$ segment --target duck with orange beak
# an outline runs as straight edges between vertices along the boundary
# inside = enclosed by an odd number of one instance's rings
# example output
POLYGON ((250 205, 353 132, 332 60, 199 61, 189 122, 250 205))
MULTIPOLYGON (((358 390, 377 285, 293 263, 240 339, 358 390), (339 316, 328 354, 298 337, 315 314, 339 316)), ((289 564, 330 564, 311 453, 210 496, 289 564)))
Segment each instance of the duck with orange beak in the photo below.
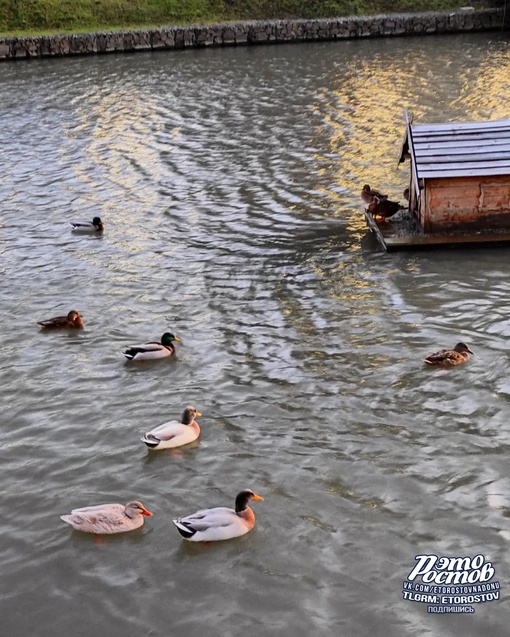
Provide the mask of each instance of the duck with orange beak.
POLYGON ((235 510, 227 507, 218 507, 210 509, 201 510, 191 515, 172 520, 183 538, 192 542, 205 542, 226 540, 241 536, 252 530, 255 524, 255 516, 248 504, 251 500, 262 501, 264 499, 248 488, 238 493, 235 502, 235 510))
POLYGON ((62 520, 70 525, 76 530, 99 535, 106 534, 115 534, 130 531, 141 527, 144 523, 144 517, 154 515, 145 508, 141 502, 137 501, 133 501, 124 505, 115 503, 90 506, 72 510, 70 514, 61 516, 62 520))

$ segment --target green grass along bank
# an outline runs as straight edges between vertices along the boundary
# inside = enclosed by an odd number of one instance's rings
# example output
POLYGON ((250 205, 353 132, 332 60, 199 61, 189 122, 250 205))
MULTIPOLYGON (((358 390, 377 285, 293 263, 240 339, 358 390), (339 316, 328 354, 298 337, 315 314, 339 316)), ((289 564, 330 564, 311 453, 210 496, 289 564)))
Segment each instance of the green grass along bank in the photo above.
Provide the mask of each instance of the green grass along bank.
POLYGON ((468 4, 476 8, 496 8, 504 6, 505 0, 414 0, 304 0, 0 0, 0 34, 29 36, 67 32, 108 31, 122 29, 152 28, 170 25, 180 26, 260 20, 291 19, 319 19, 358 15, 373 15, 385 13, 395 13, 454 10, 468 4))
POLYGON ((493 30, 502 29, 506 16, 503 8, 486 9, 467 9, 455 11, 340 17, 335 18, 270 20, 206 25, 179 26, 118 31, 30 36, 10 36, 0 37, 0 60, 13 60, 41 57, 160 50, 241 45, 270 44, 309 41, 320 41, 374 37, 385 37, 493 30))

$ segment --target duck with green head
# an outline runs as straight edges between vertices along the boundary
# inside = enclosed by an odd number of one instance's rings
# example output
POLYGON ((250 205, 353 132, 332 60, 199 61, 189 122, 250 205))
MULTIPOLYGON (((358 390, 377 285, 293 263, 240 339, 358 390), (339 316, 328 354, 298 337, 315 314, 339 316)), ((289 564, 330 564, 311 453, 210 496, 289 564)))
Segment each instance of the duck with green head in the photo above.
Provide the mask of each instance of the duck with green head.
POLYGON ((104 225, 99 216, 95 216, 92 221, 72 222, 70 224, 73 231, 78 232, 101 233, 104 229, 104 225))
POLYGON ((126 350, 124 352, 124 356, 129 360, 141 361, 142 360, 154 360, 170 356, 175 353, 175 347, 173 343, 181 340, 172 333, 167 332, 162 335, 161 342, 148 342, 143 344, 131 346, 126 350))

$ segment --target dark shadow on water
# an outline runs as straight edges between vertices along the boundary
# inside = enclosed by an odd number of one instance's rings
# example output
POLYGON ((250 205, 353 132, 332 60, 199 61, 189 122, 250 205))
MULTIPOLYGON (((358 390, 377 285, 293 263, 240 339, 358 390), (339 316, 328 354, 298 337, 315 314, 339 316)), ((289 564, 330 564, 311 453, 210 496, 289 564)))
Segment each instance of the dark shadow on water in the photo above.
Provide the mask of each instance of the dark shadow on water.
POLYGON ((146 360, 136 361, 125 359, 124 362, 124 366, 127 371, 134 373, 138 373, 143 372, 149 369, 152 369, 158 366, 167 365, 174 361, 178 361, 176 355, 166 357, 152 360, 146 360))
POLYGON ((181 539, 181 543, 176 553, 177 560, 185 562, 188 559, 202 556, 205 554, 210 555, 214 555, 220 552, 226 555, 225 559, 238 554, 247 549, 246 544, 248 540, 247 534, 238 538, 228 540, 209 542, 191 542, 186 540, 181 537, 175 528, 176 535, 181 539))
POLYGON ((89 233, 85 232, 73 231, 71 230, 72 237, 76 239, 76 240, 80 239, 84 239, 88 241, 91 240, 101 240, 105 237, 105 233, 104 232, 98 233, 89 233))
POLYGON ((73 328, 61 328, 47 329, 39 328, 39 332, 41 336, 54 338, 59 336, 63 338, 71 338, 78 342, 79 340, 83 340, 83 338, 79 338, 87 335, 83 329, 78 330, 73 328))
POLYGON ((145 525, 135 530, 114 534, 97 535, 92 533, 88 533, 70 528, 71 531, 70 538, 73 548, 82 549, 84 545, 94 546, 98 548, 103 548, 110 544, 115 544, 124 543, 129 544, 144 542, 144 536, 152 530, 145 525))
POLYGON ((183 459, 187 457, 187 456, 192 457, 191 451, 197 449, 200 445, 200 441, 197 440, 180 447, 157 450, 150 449, 146 447, 147 452, 144 461, 145 464, 150 464, 161 458, 166 461, 183 459))
POLYGON ((364 251, 375 252, 384 252, 384 250, 380 243, 374 234, 368 231, 365 235, 361 237, 360 242, 361 249, 364 251))

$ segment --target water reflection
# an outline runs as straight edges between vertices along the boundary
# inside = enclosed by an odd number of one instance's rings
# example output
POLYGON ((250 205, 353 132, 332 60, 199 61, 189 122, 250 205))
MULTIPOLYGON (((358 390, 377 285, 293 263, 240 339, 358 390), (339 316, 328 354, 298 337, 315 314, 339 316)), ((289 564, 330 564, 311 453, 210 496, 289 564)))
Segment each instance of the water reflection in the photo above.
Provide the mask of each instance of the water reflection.
MULTIPOLYGON (((498 572, 508 570, 505 492, 508 449, 508 268, 502 250, 382 254, 365 228, 359 191, 367 181, 398 197, 408 181, 405 169, 396 170, 405 106, 422 122, 505 115, 508 47, 503 34, 470 35, 36 61, 3 67, 0 85, 4 143, 0 188, 3 204, 1 239, 3 284, 0 288, 5 344, 0 371, 5 406, 0 459, 5 474, 2 561, 8 583, 0 596, 8 636, 29 635, 36 623, 50 634, 161 634, 182 627, 189 634, 281 634, 304 635, 355 634, 444 635, 444 626, 420 605, 401 601, 401 583, 420 551, 454 555, 491 554, 498 572), (235 542, 201 547, 181 543, 170 518, 202 507, 230 503, 242 487, 251 487, 264 496, 253 532, 235 542), (155 514, 141 533, 98 545, 59 526, 58 514, 88 502, 127 500, 139 497, 155 514), (199 442, 177 452, 148 453, 140 439, 143 432, 168 419, 190 402, 204 412, 199 442), (143 366, 124 365, 122 353, 131 343, 157 338, 170 329, 182 339, 175 358, 143 366), (449 371, 422 369, 421 358, 437 347, 450 346, 463 338, 477 351, 467 366, 449 371), (40 334, 35 320, 76 307, 87 318, 81 335, 40 334), (67 221, 103 216, 106 230, 102 238, 72 236, 67 221)), ((500 606, 476 609, 476 618, 448 617, 451 634, 478 635, 491 612, 491 635, 506 635, 509 611, 500 606)))
POLYGON ((510 48, 506 42, 502 48, 495 43, 491 48, 490 55, 485 57, 474 65, 476 69, 476 78, 474 82, 467 82, 467 78, 454 105, 465 113, 462 117, 466 119, 495 119, 508 117, 508 108, 501 99, 502 94, 508 96, 510 89, 509 73, 510 59, 510 48))
MULTIPOLYGON (((317 162, 335 164, 336 178, 331 181, 355 192, 361 189, 360 184, 369 182, 389 191, 393 199, 400 199, 408 181, 407 170, 396 170, 404 128, 402 109, 407 108, 414 113, 416 122, 427 122, 475 119, 494 119, 508 116, 504 87, 508 87, 508 45, 499 39, 489 42, 487 47, 480 48, 476 37, 470 41, 448 37, 448 42, 434 37, 425 39, 419 50, 402 42, 396 55, 394 41, 386 40, 373 47, 373 43, 359 43, 356 47, 346 46, 342 56, 336 57, 334 65, 336 80, 319 97, 317 108, 330 128, 328 155, 316 155, 317 162)), ((352 230, 360 229, 361 220, 351 223, 352 230)), ((332 186, 331 199, 338 199, 332 186)))

